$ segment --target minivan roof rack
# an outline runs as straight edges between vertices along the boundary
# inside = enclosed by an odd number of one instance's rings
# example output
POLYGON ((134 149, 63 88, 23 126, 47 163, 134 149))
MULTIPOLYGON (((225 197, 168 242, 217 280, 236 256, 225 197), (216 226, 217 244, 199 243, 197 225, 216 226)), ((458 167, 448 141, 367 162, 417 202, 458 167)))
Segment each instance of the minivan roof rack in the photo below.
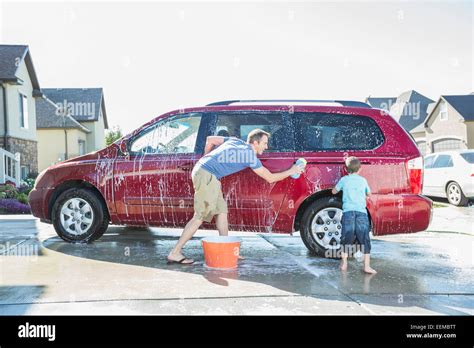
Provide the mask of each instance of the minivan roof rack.
POLYGON ((298 100, 290 99, 286 100, 284 99, 282 100, 230 100, 214 102, 206 105, 207 106, 219 106, 228 105, 236 103, 257 103, 261 102, 268 103, 310 103, 337 103, 343 106, 351 107, 372 108, 369 104, 362 102, 358 101, 336 100, 298 100))

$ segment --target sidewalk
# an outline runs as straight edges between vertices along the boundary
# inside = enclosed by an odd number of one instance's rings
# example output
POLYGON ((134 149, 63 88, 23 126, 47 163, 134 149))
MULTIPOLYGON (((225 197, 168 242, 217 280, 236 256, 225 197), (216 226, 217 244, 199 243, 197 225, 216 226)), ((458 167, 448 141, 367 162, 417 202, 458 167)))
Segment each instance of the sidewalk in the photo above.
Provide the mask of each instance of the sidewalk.
POLYGON ((469 234, 469 235, 474 236, 474 207, 457 207, 447 204, 436 202, 436 204, 443 205, 443 207, 435 208, 433 210, 433 217, 431 223, 426 231, 439 232, 453 232, 469 234))

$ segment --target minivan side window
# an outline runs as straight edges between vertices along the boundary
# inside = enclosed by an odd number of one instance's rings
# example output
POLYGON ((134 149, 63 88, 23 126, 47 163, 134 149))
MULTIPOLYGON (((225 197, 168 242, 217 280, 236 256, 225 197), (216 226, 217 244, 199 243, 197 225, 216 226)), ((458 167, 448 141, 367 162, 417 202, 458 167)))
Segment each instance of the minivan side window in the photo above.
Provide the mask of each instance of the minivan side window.
POLYGON ((197 137, 201 121, 202 115, 197 113, 180 115, 161 120, 144 130, 130 142, 130 153, 136 155, 163 154, 194 154, 195 150, 197 137))
POLYGON ((434 163, 432 168, 438 168, 453 167, 453 163, 452 159, 450 155, 439 155, 436 159, 434 163))
POLYGON ((244 112, 231 113, 227 112, 225 113, 217 114, 217 120, 216 129, 214 135, 229 137, 235 137, 247 141, 248 134, 254 129, 258 128, 270 133, 268 148, 265 152, 285 152, 294 151, 293 134, 291 127, 289 125, 289 119, 282 113, 249 112, 244 112))
POLYGON ((382 132, 374 120, 365 116, 346 115, 329 113, 298 113, 294 115, 297 126, 295 137, 298 151, 336 151, 359 150, 372 150, 380 146, 384 141, 384 137, 382 132))

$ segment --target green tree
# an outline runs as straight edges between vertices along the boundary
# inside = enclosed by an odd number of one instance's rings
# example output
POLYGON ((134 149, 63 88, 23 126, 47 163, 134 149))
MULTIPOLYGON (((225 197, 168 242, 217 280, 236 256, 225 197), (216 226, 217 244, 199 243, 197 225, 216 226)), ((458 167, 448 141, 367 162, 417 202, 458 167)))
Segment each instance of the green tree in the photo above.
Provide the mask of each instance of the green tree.
POLYGON ((120 126, 115 126, 111 128, 113 129, 106 130, 105 140, 106 146, 110 145, 111 144, 122 137, 123 136, 120 126))

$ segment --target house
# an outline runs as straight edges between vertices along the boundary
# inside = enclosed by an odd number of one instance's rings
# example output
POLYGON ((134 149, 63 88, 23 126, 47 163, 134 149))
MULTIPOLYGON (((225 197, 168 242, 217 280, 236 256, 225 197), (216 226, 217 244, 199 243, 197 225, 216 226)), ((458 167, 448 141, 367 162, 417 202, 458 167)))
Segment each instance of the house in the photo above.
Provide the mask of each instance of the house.
POLYGON ((38 173, 38 165, 36 123, 36 110, 35 99, 42 96, 37 76, 34 67, 29 47, 25 45, 0 45, 0 172, 0 183, 20 177, 24 180, 29 174, 38 173), (13 154, 19 153, 19 168, 22 173, 13 173, 12 166, 13 162, 18 163, 13 154))
POLYGON ((430 152, 427 147, 425 130, 424 123, 422 123, 413 129, 410 133, 413 137, 420 151, 420 152, 423 156, 430 153, 430 152))
POLYGON ((45 88, 41 90, 45 97, 37 101, 38 136, 40 143, 39 151, 40 163, 40 170, 46 168, 50 165, 85 153, 92 152, 105 147, 105 131, 108 127, 104 96, 102 88, 45 88))
POLYGON ((403 128, 409 132, 414 138, 422 154, 426 154, 426 144, 424 130, 424 122, 435 104, 434 101, 428 98, 414 90, 410 90, 401 94, 397 97, 379 97, 375 98, 370 96, 365 100, 373 107, 384 110, 397 120, 403 128))
MULTIPOLYGON (((425 136, 425 145, 428 153, 448 150, 465 149, 474 149, 474 93, 464 95, 442 95, 433 106, 431 111, 424 122, 423 125, 425 136)), ((416 131, 421 133, 421 127, 416 131)))
POLYGON ((395 97, 370 97, 370 96, 366 98, 366 103, 369 103, 372 107, 384 110, 389 113, 391 106, 396 103, 397 98, 395 97))
POLYGON ((105 147, 105 129, 108 129, 108 125, 103 90, 102 88, 44 88, 42 91, 44 95, 88 129, 92 131, 87 135, 86 152, 88 153, 105 147))
POLYGON ((430 104, 435 102, 414 90, 410 90, 401 94, 397 97, 374 98, 369 96, 366 100, 371 106, 385 110, 398 121, 403 128, 409 132, 410 132, 418 126, 423 123, 428 114, 427 110, 430 104))
POLYGON ((47 97, 36 99, 37 128, 38 140, 38 157, 39 169, 42 170, 58 162, 74 157, 85 154, 86 152, 87 135, 91 133, 89 129, 78 122, 69 114, 65 112, 47 97))

